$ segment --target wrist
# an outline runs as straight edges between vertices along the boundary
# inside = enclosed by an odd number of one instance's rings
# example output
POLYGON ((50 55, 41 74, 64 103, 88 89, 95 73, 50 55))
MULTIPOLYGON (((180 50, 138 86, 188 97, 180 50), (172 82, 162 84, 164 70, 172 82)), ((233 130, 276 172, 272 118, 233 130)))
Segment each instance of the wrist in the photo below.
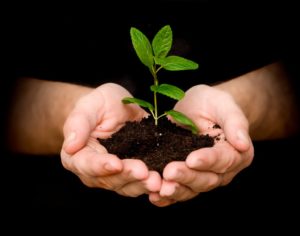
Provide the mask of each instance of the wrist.
POLYGON ((265 116, 268 111, 269 105, 268 106, 269 101, 268 94, 263 91, 257 91, 263 89, 255 83, 255 78, 260 75, 251 72, 223 83, 221 83, 215 86, 214 87, 220 90, 229 94, 240 108, 244 114, 248 121, 249 125, 249 133, 252 138, 257 138, 257 130, 259 130, 265 116))
POLYGON ((252 139, 259 140, 282 138, 289 136, 295 133, 299 130, 298 119, 298 111, 295 100, 293 89, 289 81, 289 77, 284 68, 280 63, 273 63, 229 81, 218 85, 216 87, 231 94, 235 101, 241 108, 248 120, 250 127, 249 131, 252 139))

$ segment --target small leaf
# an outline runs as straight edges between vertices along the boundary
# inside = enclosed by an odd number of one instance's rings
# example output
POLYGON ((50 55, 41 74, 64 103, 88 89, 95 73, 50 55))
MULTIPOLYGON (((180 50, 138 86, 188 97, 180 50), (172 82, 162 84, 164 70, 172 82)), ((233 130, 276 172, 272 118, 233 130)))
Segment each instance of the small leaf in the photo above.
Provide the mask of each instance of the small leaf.
POLYGON ((172 45, 172 31, 170 26, 168 25, 167 25, 162 28, 159 31, 155 36, 152 42, 153 52, 154 50, 154 55, 158 58, 162 58, 166 57, 170 50, 172 45))
POLYGON ((170 57, 162 58, 155 58, 155 62, 160 65, 165 69, 171 71, 191 70, 194 70, 198 68, 198 64, 197 63, 179 56, 168 56, 170 57))
POLYGON ((173 85, 167 84, 162 84, 160 85, 153 85, 149 88, 151 88, 151 91, 156 92, 174 99, 177 100, 179 100, 183 98, 185 94, 184 91, 177 87, 173 85))
POLYGON ((122 102, 125 104, 135 103, 136 104, 143 107, 147 108, 151 111, 153 111, 154 108, 152 104, 146 101, 139 99, 130 97, 126 97, 122 99, 122 102))
POLYGON ((152 68, 154 63, 153 58, 152 48, 150 43, 148 39, 142 32, 137 29, 133 27, 130 29, 130 33, 133 46, 137 55, 143 64, 147 66, 147 67, 151 69, 152 68))
POLYGON ((188 127, 191 130, 193 134, 197 134, 199 130, 198 129, 194 122, 182 113, 174 110, 170 110, 166 112, 165 113, 171 116, 174 120, 183 125, 188 127))

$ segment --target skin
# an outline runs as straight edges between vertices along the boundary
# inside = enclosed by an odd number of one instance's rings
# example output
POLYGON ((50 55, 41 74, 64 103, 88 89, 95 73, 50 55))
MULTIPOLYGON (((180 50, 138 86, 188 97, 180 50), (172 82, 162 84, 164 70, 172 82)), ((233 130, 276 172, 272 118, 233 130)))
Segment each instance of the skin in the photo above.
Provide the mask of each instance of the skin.
POLYGON ((118 85, 110 83, 102 85, 95 89, 64 83, 28 79, 21 80, 16 90, 16 98, 13 104, 8 125, 9 143, 11 150, 22 153, 37 154, 56 154, 61 153, 61 160, 64 167, 78 176, 84 184, 90 187, 103 188, 114 191, 122 195, 134 197, 143 194, 149 194, 149 200, 156 206, 163 207, 181 201, 185 201, 194 197, 199 194, 227 184, 241 171, 252 163, 254 152, 252 140, 261 140, 287 137, 299 131, 297 121, 299 117, 297 111, 292 89, 288 81, 288 76, 278 62, 214 86, 196 85, 188 90, 185 97, 177 103, 174 109, 184 113, 194 120, 200 129, 201 133, 207 133, 211 135, 219 135, 220 139, 214 147, 197 150, 189 154, 185 162, 173 162, 168 164, 163 173, 163 180, 156 172, 148 171, 144 163, 138 160, 122 160, 106 151, 104 147, 97 142, 96 138, 104 138, 119 130, 124 123, 129 120, 139 120, 148 114, 135 104, 125 105, 121 103, 121 98, 131 96, 125 89, 118 85), (218 124, 222 129, 212 129, 213 124, 218 124))
POLYGON ((177 103, 174 109, 182 112, 191 118, 200 129, 201 133, 206 133, 213 136, 219 135, 220 139, 213 147, 200 149, 190 153, 185 162, 171 162, 164 168, 162 186, 159 193, 150 194, 149 198, 152 203, 160 207, 169 205, 178 201, 186 201, 196 196, 200 193, 209 191, 219 186, 223 186, 227 184, 243 169, 250 165, 253 159, 254 153, 254 148, 248 133, 248 122, 242 111, 234 101, 230 95, 218 89, 205 85, 199 85, 193 87, 187 91, 184 99, 177 103), (213 124, 219 124, 222 129, 213 129, 213 124), (231 143, 235 143, 235 148, 231 143))
POLYGON ((149 171, 143 162, 136 160, 121 160, 114 155, 110 154, 97 142, 96 138, 104 138, 115 132, 128 120, 138 120, 148 114, 136 105, 123 105, 120 100, 126 96, 131 96, 123 87, 110 83, 102 85, 95 89, 71 84, 26 78, 20 80, 16 90, 15 97, 9 119, 8 131, 9 137, 8 145, 12 151, 20 153, 35 154, 61 154, 61 160, 64 167, 78 176, 84 184, 90 187, 104 188, 115 191, 121 195, 134 197, 145 193, 159 191, 161 183, 158 173, 149 171))
POLYGON ((274 63, 231 80, 212 87, 204 85, 198 85, 191 88, 186 92, 186 96, 176 104, 175 109, 186 114, 195 121, 203 133, 211 133, 211 123, 221 125, 220 133, 226 137, 226 142, 223 138, 212 148, 205 148, 190 153, 185 162, 174 162, 167 165, 163 173, 163 180, 160 192, 150 194, 149 199, 154 205, 164 207, 179 201, 184 201, 217 187, 226 185, 242 170, 251 164, 254 154, 252 140, 260 140, 284 138, 299 132, 298 120, 299 116, 293 93, 288 76, 280 63, 274 63))
POLYGON ((63 134, 63 126, 67 116, 73 108, 77 100, 84 95, 88 94, 93 89, 66 83, 47 81, 30 78, 23 78, 18 80, 14 93, 9 117, 8 130, 8 145, 12 151, 20 153, 31 154, 55 154, 59 153, 64 139, 63 134))
POLYGON ((161 180, 159 174, 153 171, 149 171, 143 161, 130 159, 121 160, 116 156, 108 153, 106 149, 95 139, 98 138, 107 138, 113 133, 119 130, 127 120, 139 120, 148 115, 145 111, 136 105, 125 105, 121 102, 122 98, 131 96, 124 88, 115 84, 109 83, 100 86, 90 93, 79 100, 66 121, 64 127, 64 135, 66 138, 61 153, 61 157, 64 167, 79 176, 82 182, 89 187, 102 188, 114 191, 121 195, 135 197, 146 193, 159 191, 161 184, 161 180))

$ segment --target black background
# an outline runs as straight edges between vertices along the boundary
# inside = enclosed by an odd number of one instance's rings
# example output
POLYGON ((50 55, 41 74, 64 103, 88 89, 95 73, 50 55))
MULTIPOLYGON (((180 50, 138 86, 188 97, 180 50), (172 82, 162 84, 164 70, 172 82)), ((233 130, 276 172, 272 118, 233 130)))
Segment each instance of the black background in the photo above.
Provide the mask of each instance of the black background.
MULTIPOLYGON (((8 7, 2 22, 3 41, 2 46, 4 64, 2 74, 5 79, 1 80, 2 100, 4 111, 9 104, 11 91, 5 88, 13 87, 14 80, 21 76, 32 76, 37 78, 76 83, 91 86, 96 86, 109 81, 119 83, 127 88, 137 97, 146 98, 146 90, 152 81, 147 69, 138 61, 130 41, 129 30, 131 26, 137 27, 150 38, 164 25, 170 24, 173 30, 174 44, 172 52, 199 62, 199 70, 190 72, 162 72, 161 77, 164 82, 175 84, 185 89, 200 83, 211 84, 229 79, 279 59, 288 60, 297 70, 298 41, 297 32, 299 28, 297 21, 299 13, 294 6, 287 3, 244 1, 151 1, 151 5, 146 1, 111 1, 107 3, 91 5, 87 4, 53 5, 36 5, 32 9, 25 4, 8 7)), ((180 213, 182 217, 192 211, 202 216, 209 215, 213 218, 230 213, 239 218, 253 213, 261 217, 287 218, 299 210, 298 189, 298 151, 299 137, 289 139, 259 142, 255 142, 255 156, 253 164, 242 172, 227 186, 203 194, 192 200, 165 208, 157 208, 149 203, 146 196, 135 198, 122 197, 113 192, 85 187, 75 175, 63 169, 58 155, 49 157, 14 155, 3 149, 1 165, 1 208, 7 208, 17 212, 21 209, 86 209, 92 211, 101 211, 103 215, 113 212, 123 214, 127 211, 136 214, 159 213, 160 217, 176 219, 181 217, 173 213, 180 213)))

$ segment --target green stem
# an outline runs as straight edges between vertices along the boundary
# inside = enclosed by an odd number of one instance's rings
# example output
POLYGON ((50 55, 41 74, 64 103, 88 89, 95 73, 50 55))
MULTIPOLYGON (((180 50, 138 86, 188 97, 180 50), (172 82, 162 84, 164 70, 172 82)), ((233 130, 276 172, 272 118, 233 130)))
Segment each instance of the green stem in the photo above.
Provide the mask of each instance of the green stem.
POLYGON ((167 115, 166 113, 162 114, 157 118, 159 119, 167 115))
MULTIPOLYGON (((158 116, 157 97, 156 92, 154 92, 154 116, 155 124, 157 127, 158 123, 158 116)), ((154 85, 158 86, 157 72, 156 71, 154 66, 151 71, 151 73, 154 79, 154 85)))
POLYGON ((156 71, 156 75, 157 74, 159 70, 163 68, 161 65, 156 71))
POLYGON ((149 109, 150 112, 153 118, 155 119, 155 116, 152 110, 149 109))

